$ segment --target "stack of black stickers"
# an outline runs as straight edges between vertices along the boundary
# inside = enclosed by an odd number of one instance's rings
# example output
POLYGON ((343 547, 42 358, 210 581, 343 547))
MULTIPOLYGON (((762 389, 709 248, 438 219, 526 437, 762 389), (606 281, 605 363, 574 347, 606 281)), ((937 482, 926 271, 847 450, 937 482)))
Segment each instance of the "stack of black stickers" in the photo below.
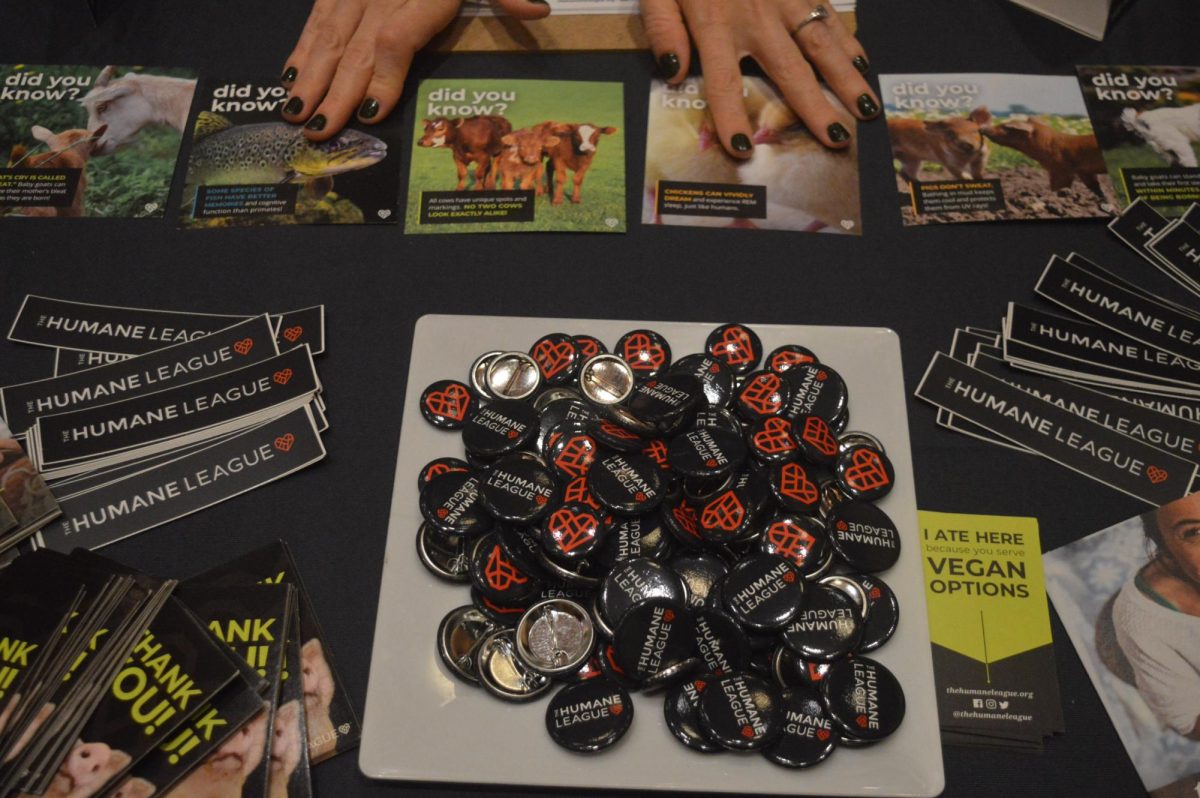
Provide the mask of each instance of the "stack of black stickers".
POLYGON ((360 729, 323 641, 321 631, 286 546, 281 541, 181 583, 142 574, 83 549, 67 554, 45 550, 19 557, 0 575, 0 796, 57 795, 85 798, 92 796, 311 796, 310 765, 355 745, 360 729))
POLYGON ((1191 294, 1191 301, 1180 303, 1160 297, 1076 253, 1052 256, 1034 289, 1054 310, 1013 302, 1008 305, 999 330, 970 327, 956 330, 949 354, 936 353, 915 395, 939 407, 938 422, 943 426, 1005 447, 1035 453, 1158 507, 1191 493, 1200 462, 1200 205, 1192 205, 1182 217, 1169 221, 1140 199, 1109 225, 1114 234, 1191 294))
POLYGON ((8 335, 10 340, 54 349, 54 376, 0 388, 0 414, 28 452, 30 466, 39 470, 57 497, 58 520, 24 528, 33 548, 68 552, 78 547, 94 549, 197 511, 305 468, 325 457, 320 435, 329 427, 313 358, 324 350, 324 306, 257 316, 203 314, 86 304, 30 295, 25 299, 8 335))

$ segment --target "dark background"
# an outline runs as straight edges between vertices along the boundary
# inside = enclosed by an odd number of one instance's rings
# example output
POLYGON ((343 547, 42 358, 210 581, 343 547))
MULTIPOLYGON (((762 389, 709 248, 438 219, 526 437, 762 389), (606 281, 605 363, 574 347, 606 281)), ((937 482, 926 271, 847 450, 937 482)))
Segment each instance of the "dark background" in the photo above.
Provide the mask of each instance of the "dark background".
MULTIPOLYGON (((686 228, 634 228, 626 235, 403 236, 399 226, 180 231, 167 221, 0 220, 0 326, 7 327, 26 292, 103 303, 227 313, 252 313, 326 303, 329 347, 319 366, 330 410, 327 461, 301 474, 105 550, 136 567, 179 576, 205 569, 278 536, 289 540, 357 709, 364 699, 411 334, 416 317, 428 312, 886 326, 900 332, 910 393, 935 349, 947 347, 955 325, 996 326, 1008 300, 1033 301, 1032 286, 1051 252, 1075 250, 1137 282, 1176 297, 1171 284, 1093 221, 902 228, 883 120, 860 126, 865 234, 862 238, 686 228)), ((860 0, 860 33, 875 72, 1016 72, 1070 74, 1076 63, 1197 64, 1200 5, 1193 0, 1141 0, 1125 13, 1103 44, 1084 39, 1000 0, 860 0)), ((104 22, 94 28, 84 0, 0 3, 0 62, 187 65, 207 74, 278 74, 306 17, 305 1, 101 0, 104 22)), ((1143 504, 1045 461, 983 444, 935 427, 932 409, 912 399, 910 413, 919 505, 930 510, 1037 516, 1045 549, 1054 548, 1145 510, 1143 504)), ((1053 620, 1067 731, 1040 756, 946 748, 947 796, 1137 796, 1142 787, 1057 617, 1053 620)), ((624 80, 626 86, 630 217, 638 219, 650 57, 645 54, 423 57, 414 75, 624 80)), ((374 783, 359 775, 353 753, 320 765, 313 774, 319 796, 520 794, 528 792, 374 783)), ((0 342, 0 380, 11 383, 47 376, 53 359, 48 350, 0 342)), ((410 130, 412 83, 401 111, 410 130)))

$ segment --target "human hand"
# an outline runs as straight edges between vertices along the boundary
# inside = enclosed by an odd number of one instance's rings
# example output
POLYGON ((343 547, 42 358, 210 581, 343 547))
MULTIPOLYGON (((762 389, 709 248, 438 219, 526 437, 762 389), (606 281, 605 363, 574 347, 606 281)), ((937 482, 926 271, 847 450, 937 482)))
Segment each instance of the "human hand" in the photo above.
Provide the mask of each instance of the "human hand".
POLYGON ((774 81, 784 98, 816 138, 831 147, 849 147, 850 133, 843 121, 843 113, 826 99, 817 81, 818 72, 845 107, 864 120, 879 116, 879 101, 863 76, 870 70, 863 48, 845 27, 837 13, 829 10, 827 18, 807 21, 819 2, 814 0, 640 0, 644 26, 662 76, 670 85, 679 83, 688 75, 692 35, 702 66, 706 99, 723 146, 734 157, 747 158, 751 155, 753 130, 743 102, 740 60, 751 55, 774 81))
MULTIPOLYGON (((398 102, 414 55, 457 16, 462 0, 316 0, 294 50, 288 58, 280 81, 291 90, 282 110, 285 120, 305 124, 304 136, 316 141, 328 139, 340 130, 354 114, 361 123, 370 124, 385 119, 398 102)), ((545 0, 492 0, 507 13, 522 20, 546 17, 551 11, 545 0)))

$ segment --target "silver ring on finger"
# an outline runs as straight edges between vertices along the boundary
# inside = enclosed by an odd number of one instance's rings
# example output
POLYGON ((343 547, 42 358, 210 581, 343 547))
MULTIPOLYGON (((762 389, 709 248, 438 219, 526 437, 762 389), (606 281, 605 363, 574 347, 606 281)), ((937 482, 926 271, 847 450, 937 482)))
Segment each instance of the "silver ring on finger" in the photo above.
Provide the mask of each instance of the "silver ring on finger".
POLYGON ((809 13, 806 17, 801 20, 791 31, 791 36, 795 37, 803 27, 811 23, 824 20, 829 16, 829 12, 823 4, 817 4, 809 13))

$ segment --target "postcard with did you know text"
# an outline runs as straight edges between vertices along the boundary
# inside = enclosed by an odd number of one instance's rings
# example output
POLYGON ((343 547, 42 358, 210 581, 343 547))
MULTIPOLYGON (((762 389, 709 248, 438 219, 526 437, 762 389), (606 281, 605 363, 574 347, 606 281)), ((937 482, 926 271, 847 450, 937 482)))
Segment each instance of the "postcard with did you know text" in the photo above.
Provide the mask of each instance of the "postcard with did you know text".
POLYGON ((209 228, 304 224, 368 224, 395 223, 395 208, 398 197, 400 128, 398 114, 372 127, 354 123, 323 142, 311 142, 303 136, 301 127, 284 121, 279 114, 288 94, 275 80, 247 81, 211 77, 201 82, 197 112, 191 126, 186 177, 179 204, 179 225, 185 228, 209 228))
POLYGON ((484 79, 440 79, 423 81, 419 86, 405 225, 405 233, 537 232, 625 232, 626 226, 623 87, 621 83, 484 79))

